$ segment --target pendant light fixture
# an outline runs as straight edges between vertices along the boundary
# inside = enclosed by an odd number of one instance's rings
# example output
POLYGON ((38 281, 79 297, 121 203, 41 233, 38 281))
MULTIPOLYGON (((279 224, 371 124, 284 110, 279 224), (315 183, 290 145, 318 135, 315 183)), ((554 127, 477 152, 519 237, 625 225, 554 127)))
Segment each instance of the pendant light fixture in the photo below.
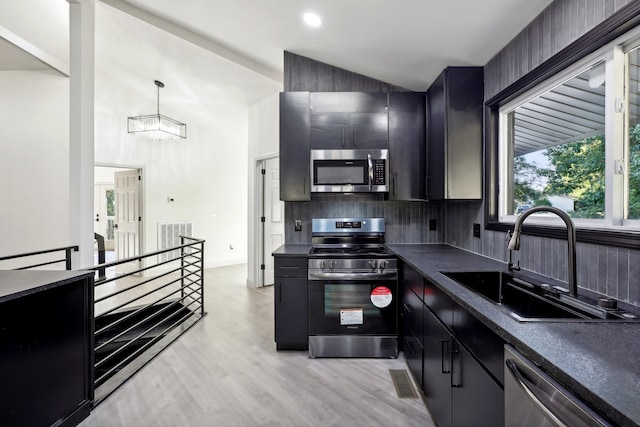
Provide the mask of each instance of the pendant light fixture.
POLYGON ((155 80, 154 82, 157 87, 157 114, 147 115, 142 116, 128 117, 128 133, 133 133, 147 136, 153 139, 164 140, 177 140, 186 138, 186 124, 180 122, 160 114, 159 105, 159 90, 165 86, 161 81, 155 80))

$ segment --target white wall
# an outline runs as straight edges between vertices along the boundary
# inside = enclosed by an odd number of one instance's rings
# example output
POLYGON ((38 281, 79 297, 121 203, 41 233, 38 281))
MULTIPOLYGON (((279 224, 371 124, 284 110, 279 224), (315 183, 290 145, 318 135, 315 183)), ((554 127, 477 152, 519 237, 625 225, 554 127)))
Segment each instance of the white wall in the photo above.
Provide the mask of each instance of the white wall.
POLYGON ((249 110, 248 175, 248 192, 249 196, 248 205, 248 236, 247 285, 254 288, 259 284, 258 275, 259 270, 258 255, 258 224, 259 218, 255 215, 256 209, 256 197, 257 193, 256 184, 257 177, 255 167, 257 159, 277 153, 279 149, 279 94, 276 93, 252 105, 249 110))
MULTIPOLYGON (((143 168, 143 204, 145 252, 157 250, 157 223, 162 222, 194 222, 193 236, 205 239, 205 265, 209 267, 246 262, 247 242, 247 146, 248 106, 227 104, 225 109, 214 112, 202 111, 199 105, 182 104, 179 108, 161 104, 163 114, 187 124, 187 139, 180 141, 158 141, 127 134, 127 116, 139 114, 140 106, 145 100, 141 94, 127 90, 119 83, 120 76, 96 76, 96 163, 101 164, 138 167, 143 168), (174 199, 173 204, 167 201, 168 196, 174 199)), ((153 113, 156 107, 152 103, 147 114, 153 113)), ((148 88, 153 92, 153 84, 148 88)))
POLYGON ((55 72, 49 71, 1 71, 0 76, 0 193, 1 200, 0 229, 0 255, 9 255, 76 244, 68 241, 69 191, 68 179, 69 159, 69 79, 55 72))

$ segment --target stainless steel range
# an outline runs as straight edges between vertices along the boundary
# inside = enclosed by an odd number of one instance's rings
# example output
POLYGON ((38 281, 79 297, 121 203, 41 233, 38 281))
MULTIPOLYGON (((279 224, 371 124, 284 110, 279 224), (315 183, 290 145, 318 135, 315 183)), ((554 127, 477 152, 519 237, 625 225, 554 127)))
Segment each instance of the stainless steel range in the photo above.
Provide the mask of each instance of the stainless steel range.
POLYGON ((398 351, 397 315, 398 285, 397 259, 384 245, 385 224, 383 218, 332 218, 328 219, 312 219, 312 248, 309 255, 308 271, 309 331, 309 357, 397 357, 398 351))

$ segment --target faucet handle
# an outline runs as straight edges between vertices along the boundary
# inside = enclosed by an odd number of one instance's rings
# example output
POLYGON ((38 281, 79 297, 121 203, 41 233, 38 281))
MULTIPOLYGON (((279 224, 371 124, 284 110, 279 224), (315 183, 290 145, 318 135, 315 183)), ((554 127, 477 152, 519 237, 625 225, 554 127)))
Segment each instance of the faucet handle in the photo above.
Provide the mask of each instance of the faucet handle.
POLYGON ((512 236, 512 232, 511 230, 507 230, 505 238, 506 243, 507 242, 509 242, 512 236))

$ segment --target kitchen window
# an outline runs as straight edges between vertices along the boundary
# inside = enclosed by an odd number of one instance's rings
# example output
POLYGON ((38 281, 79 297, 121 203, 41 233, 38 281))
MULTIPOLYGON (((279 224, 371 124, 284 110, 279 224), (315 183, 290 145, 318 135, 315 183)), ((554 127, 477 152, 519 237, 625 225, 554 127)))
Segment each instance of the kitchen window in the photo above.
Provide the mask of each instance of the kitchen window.
MULTIPOLYGON (((492 110, 493 140, 497 142, 489 156, 488 165, 498 165, 488 176, 492 200, 488 202, 489 220, 497 230, 513 223, 518 215, 534 206, 545 205, 560 208, 571 216, 579 230, 598 230, 601 236, 612 231, 636 234, 640 231, 640 52, 639 30, 634 30, 633 42, 617 41, 599 49, 536 86, 500 105, 488 105, 492 110)), ((561 225, 557 216, 545 213, 531 215, 529 223, 541 225, 561 225)))

